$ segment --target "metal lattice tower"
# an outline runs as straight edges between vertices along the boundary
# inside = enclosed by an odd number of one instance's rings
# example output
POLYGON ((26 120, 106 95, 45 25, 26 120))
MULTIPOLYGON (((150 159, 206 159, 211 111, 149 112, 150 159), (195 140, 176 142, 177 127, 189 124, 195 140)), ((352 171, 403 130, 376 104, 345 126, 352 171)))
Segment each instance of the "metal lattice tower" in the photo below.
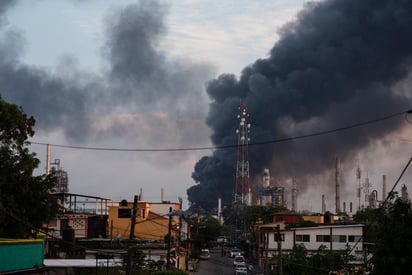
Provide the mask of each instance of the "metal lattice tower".
POLYGON ((248 149, 250 126, 252 126, 248 122, 249 115, 247 112, 247 108, 245 104, 241 104, 239 107, 239 112, 238 116, 239 122, 239 128, 235 131, 238 135, 237 158, 236 171, 235 194, 235 201, 240 201, 249 205, 251 204, 251 192, 249 178, 249 170, 248 149))

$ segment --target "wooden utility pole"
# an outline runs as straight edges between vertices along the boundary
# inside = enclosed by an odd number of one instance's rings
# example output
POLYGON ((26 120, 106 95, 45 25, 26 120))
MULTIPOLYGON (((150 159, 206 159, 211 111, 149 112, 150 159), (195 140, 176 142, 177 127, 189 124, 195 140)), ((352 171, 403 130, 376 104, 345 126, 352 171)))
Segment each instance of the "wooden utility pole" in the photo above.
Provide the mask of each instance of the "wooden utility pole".
POLYGON ((131 224, 129 240, 133 240, 134 238, 134 234, 136 222, 136 218, 138 210, 138 197, 136 194, 134 197, 133 209, 131 219, 131 224))
POLYGON ((170 259, 171 241, 171 236, 172 218, 172 207, 170 207, 169 210, 169 216, 168 231, 168 235, 167 252, 167 258, 166 269, 169 270, 170 268, 170 259))
POLYGON ((281 244, 282 240, 280 232, 280 226, 278 223, 277 228, 277 234, 278 252, 278 269, 279 275, 283 275, 283 268, 282 251, 281 244))
POLYGON ((180 263, 181 265, 180 258, 180 253, 181 239, 182 221, 182 202, 183 202, 181 197, 179 197, 179 204, 180 208, 179 219, 178 238, 177 241, 177 249, 176 253, 177 259, 177 266, 180 270, 180 263))

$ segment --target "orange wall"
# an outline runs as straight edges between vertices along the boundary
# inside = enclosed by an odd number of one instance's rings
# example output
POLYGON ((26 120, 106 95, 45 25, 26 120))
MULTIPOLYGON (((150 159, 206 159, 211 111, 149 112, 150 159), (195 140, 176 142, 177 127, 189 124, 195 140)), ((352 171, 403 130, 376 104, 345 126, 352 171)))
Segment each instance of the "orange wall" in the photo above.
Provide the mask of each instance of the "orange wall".
MULTIPOLYGON (((168 234, 168 216, 161 216, 150 211, 150 203, 139 202, 138 214, 136 220, 134 235, 136 239, 147 239, 163 241, 164 240, 164 236, 168 234)), ((108 238, 114 238, 119 235, 120 235, 122 239, 128 239, 130 235, 131 221, 131 217, 118 218, 119 209, 124 209, 122 211, 130 211, 132 214, 132 205, 126 206, 113 206, 109 207, 108 230, 108 238)), ((172 223, 172 228, 174 228, 175 222, 172 223)))

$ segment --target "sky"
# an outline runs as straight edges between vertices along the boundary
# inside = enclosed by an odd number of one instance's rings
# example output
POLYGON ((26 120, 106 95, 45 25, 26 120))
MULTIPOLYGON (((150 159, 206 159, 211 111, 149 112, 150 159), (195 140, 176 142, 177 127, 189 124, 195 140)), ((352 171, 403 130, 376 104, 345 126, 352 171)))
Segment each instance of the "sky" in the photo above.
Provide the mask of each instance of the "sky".
MULTIPOLYGON (((212 149, 165 152, 127 151, 127 149, 146 149, 210 147, 218 143, 215 123, 224 115, 212 113, 218 99, 210 83, 224 74, 233 74, 240 78, 245 67, 259 67, 256 61, 270 57, 272 49, 283 35, 285 43, 289 42, 284 24, 295 20, 307 1, 299 0, 253 1, 194 1, 68 0, 62 1, 42 0, 38 1, 5 1, 1 3, 0 39, 1 66, 0 93, 3 99, 21 105, 26 112, 36 118, 35 134, 31 148, 42 161, 37 173, 43 173, 46 165, 46 144, 52 144, 51 150, 52 160, 60 159, 61 167, 69 174, 69 192, 88 195, 131 200, 142 188, 144 200, 160 201, 162 189, 165 200, 177 201, 180 196, 188 206, 186 190, 197 183, 191 178, 195 166, 202 157, 215 154, 212 149), (57 145, 68 145, 73 147, 65 148, 57 145), (100 147, 107 150, 93 150, 100 147)), ((392 186, 410 157, 412 126, 401 119, 392 129, 372 142, 362 143, 355 151, 343 148, 351 152, 342 164, 345 185, 341 201, 352 201, 357 206, 355 170, 358 164, 379 192, 383 174, 388 175, 388 186, 392 186)), ((333 184, 317 183, 333 178, 335 152, 331 151, 329 158, 330 168, 315 174, 307 173, 299 189, 298 209, 321 211, 320 194, 333 195, 333 184)), ((284 126, 294 125, 298 133, 308 133, 314 130, 336 128, 364 120, 350 120, 338 116, 339 111, 348 106, 335 104, 335 109, 326 114, 340 118, 316 124, 316 115, 303 125, 296 116, 284 116, 279 123, 284 126)), ((411 76, 407 76, 391 82, 391 89, 410 101, 409 85, 411 76)), ((275 161, 271 161, 272 179, 288 184, 293 176, 286 176, 281 171, 293 172, 275 161)), ((326 160, 320 163, 305 155, 306 166, 302 170, 324 166, 326 160)), ((367 112, 366 120, 401 110, 384 108, 380 113, 367 112)), ((311 153, 322 150, 322 140, 306 151, 298 146, 293 149, 311 153)), ((409 169, 402 182, 411 187, 412 174, 409 169)), ((331 197, 327 202, 329 208, 334 209, 334 202, 331 197)), ((369 137, 366 129, 357 134, 369 137)), ((289 127, 285 134, 293 134, 289 127)))

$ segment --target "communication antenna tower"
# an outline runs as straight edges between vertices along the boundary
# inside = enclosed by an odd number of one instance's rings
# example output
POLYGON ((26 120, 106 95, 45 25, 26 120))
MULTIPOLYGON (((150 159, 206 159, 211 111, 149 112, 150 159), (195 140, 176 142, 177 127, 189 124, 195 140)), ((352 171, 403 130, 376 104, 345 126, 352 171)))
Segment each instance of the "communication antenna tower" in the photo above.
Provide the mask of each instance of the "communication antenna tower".
POLYGON ((240 201, 247 204, 247 205, 251 205, 251 192, 249 180, 249 171, 248 148, 248 144, 250 140, 249 136, 251 124, 248 121, 249 115, 247 112, 247 108, 245 104, 241 104, 238 108, 239 109, 239 113, 237 117, 239 120, 239 128, 235 130, 238 136, 237 157, 236 173, 235 192, 235 202, 240 201))

